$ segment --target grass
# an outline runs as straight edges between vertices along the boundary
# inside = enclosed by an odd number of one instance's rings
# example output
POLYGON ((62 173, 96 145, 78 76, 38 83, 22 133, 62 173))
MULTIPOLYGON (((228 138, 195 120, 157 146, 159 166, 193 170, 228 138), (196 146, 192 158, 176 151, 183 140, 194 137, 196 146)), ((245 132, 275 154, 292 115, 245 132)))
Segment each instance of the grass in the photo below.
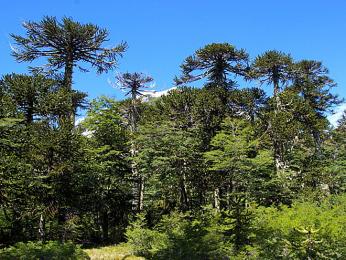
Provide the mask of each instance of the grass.
POLYGON ((143 260, 146 258, 136 256, 131 254, 131 248, 125 244, 119 244, 119 245, 103 247, 90 249, 86 249, 84 250, 89 256, 91 260, 143 260))

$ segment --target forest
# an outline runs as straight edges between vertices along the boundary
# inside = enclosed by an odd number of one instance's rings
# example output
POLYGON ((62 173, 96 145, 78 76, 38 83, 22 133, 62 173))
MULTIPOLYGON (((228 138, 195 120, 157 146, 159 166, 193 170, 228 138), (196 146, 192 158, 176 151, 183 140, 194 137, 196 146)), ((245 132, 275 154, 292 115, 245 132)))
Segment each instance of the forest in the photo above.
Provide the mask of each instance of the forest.
POLYGON ((151 96, 154 79, 149 75, 139 72, 113 73, 112 83, 124 91, 126 97, 120 101, 104 95, 90 101, 87 94, 74 88, 74 73, 104 73, 117 70, 126 71, 118 62, 126 53, 128 45, 125 41, 108 48, 109 31, 91 23, 85 24, 68 17, 62 19, 46 16, 40 20, 23 22, 24 35, 11 34, 13 60, 29 65, 27 74, 14 73, 1 76, 0 85, 0 259, 133 259, 202 259, 346 259, 346 112, 335 126, 327 118, 343 100, 337 94, 337 85, 322 62, 308 59, 298 60, 286 53, 272 49, 251 58, 246 50, 227 43, 210 43, 197 50, 181 62, 180 73, 172 81, 172 87, 165 95, 151 96), (93 258, 89 252, 94 248, 117 246, 127 247, 128 255, 121 258, 93 258), (82 114, 83 120, 75 120, 82 114))

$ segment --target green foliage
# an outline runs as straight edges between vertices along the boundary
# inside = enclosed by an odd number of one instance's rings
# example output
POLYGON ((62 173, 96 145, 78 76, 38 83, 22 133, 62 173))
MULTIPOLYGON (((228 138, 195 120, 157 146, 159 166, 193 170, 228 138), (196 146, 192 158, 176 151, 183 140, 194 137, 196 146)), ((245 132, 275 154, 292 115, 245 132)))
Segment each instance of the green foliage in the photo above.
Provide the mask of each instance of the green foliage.
MULTIPOLYGON (((112 48, 106 48, 102 47, 103 43, 108 40, 108 31, 92 24, 81 24, 68 17, 64 17, 61 22, 54 17, 45 16, 41 21, 37 22, 30 21, 23 23, 23 27, 26 29, 27 37, 23 37, 19 35, 11 34, 12 38, 15 40, 18 47, 13 50, 13 56, 19 61, 32 61, 41 57, 48 57, 48 67, 51 69, 60 69, 70 65, 75 67, 79 61, 89 62, 92 66, 96 68, 99 73, 110 70, 116 65, 117 57, 123 53, 128 46, 124 43, 112 48), (73 61, 73 65, 68 63, 73 61)), ((82 67, 78 67, 82 70, 85 71, 82 67)))
POLYGON ((260 207, 257 211, 255 226, 257 230, 257 243, 260 248, 260 255, 265 258, 278 258, 276 257, 295 259, 319 259, 323 258, 332 259, 341 258, 345 257, 346 252, 345 237, 346 220, 345 216, 345 196, 327 198, 320 206, 313 202, 296 202, 290 207, 284 206, 279 209, 275 208, 266 208, 260 207))
POLYGON ((213 210, 209 209, 204 210, 196 213, 182 213, 174 212, 169 215, 163 216, 162 220, 152 229, 148 229, 145 224, 145 220, 144 215, 140 215, 136 221, 127 229, 127 233, 128 242, 134 249, 136 254, 142 255, 152 259, 218 259, 229 256, 232 250, 232 245, 227 239, 224 234, 224 226, 220 223, 221 219, 219 214, 213 210))
POLYGON ((65 17, 59 22, 55 17, 44 17, 41 21, 23 23, 27 36, 12 35, 16 45, 13 49, 13 56, 20 62, 47 58, 46 68, 32 69, 33 75, 14 74, 4 75, 0 81, 0 246, 5 248, 0 251, 0 259, 80 259, 86 256, 71 243, 43 242, 53 240, 66 241, 94 245, 127 242, 135 253, 153 259, 298 259, 345 258, 346 153, 345 114, 335 129, 329 126, 327 116, 341 100, 330 91, 336 85, 321 62, 310 60, 295 61, 290 55, 277 51, 268 51, 258 57, 248 66, 249 58, 246 52, 227 43, 214 43, 203 46, 181 64, 182 76, 175 81, 178 85, 199 81, 203 82, 201 88, 179 87, 158 98, 140 97, 152 78, 141 73, 123 73, 116 76, 117 82, 130 98, 122 101, 102 96, 92 101, 84 119, 79 125, 74 125, 74 116, 81 110, 86 109, 86 94, 72 89, 74 70, 84 63, 88 64, 100 73, 115 68, 118 58, 126 50, 126 43, 112 48, 102 48, 109 32, 92 24, 83 24, 65 17), (269 95, 259 88, 236 88, 235 76, 273 86, 273 95, 269 95), (18 241, 43 241, 24 244, 18 241), (38 74, 41 69, 52 74, 38 74), (139 211, 136 220, 128 224, 139 211))
POLYGON ((344 231, 346 223, 345 204, 345 196, 335 196, 326 199, 321 203, 317 203, 310 200, 296 201, 291 207, 283 206, 279 208, 273 207, 257 207, 253 205, 248 208, 248 212, 252 217, 249 223, 241 222, 241 234, 247 242, 241 247, 236 246, 239 241, 235 239, 237 232, 236 228, 237 222, 236 210, 219 212, 206 208, 200 211, 182 213, 174 212, 169 215, 165 215, 157 225, 150 229, 147 225, 143 214, 138 216, 137 220, 130 225, 126 232, 129 244, 137 254, 145 256, 151 259, 218 259, 222 258, 243 259, 343 259, 346 252, 345 236, 344 231))
POLYGON ((229 43, 211 43, 196 51, 194 55, 187 57, 181 66, 182 74, 181 78, 176 78, 175 80, 177 84, 184 84, 198 80, 207 79, 207 82, 210 87, 217 86, 226 89, 230 88, 234 86, 234 82, 229 79, 229 74, 238 75, 245 75, 246 63, 248 59, 248 55, 243 49, 239 50, 229 43))
POLYGON ((5 260, 26 259, 31 260, 37 259, 48 260, 52 259, 57 260, 66 260, 64 259, 75 260, 90 259, 79 247, 75 245, 71 242, 62 243, 54 241, 49 241, 45 243, 39 242, 29 242, 25 243, 21 242, 14 245, 8 248, 0 249, 0 258, 5 260))
POLYGON ((274 84, 274 92, 277 91, 274 96, 279 93, 279 84, 287 84, 292 78, 292 70, 293 62, 291 56, 287 54, 274 50, 270 50, 272 51, 267 51, 263 54, 256 57, 254 61, 252 69, 249 75, 253 78, 260 79, 262 83, 269 84, 274 84))
MULTIPOLYGON (((127 221, 126 213, 129 211, 129 201, 131 197, 130 191, 129 170, 129 163, 126 157, 129 153, 128 144, 128 132, 125 126, 120 110, 120 104, 109 98, 105 97, 101 97, 91 102, 91 106, 85 119, 80 126, 81 129, 87 137, 86 152, 85 156, 89 159, 84 162, 85 171, 80 174, 78 181, 78 186, 82 208, 83 212, 87 215, 84 219, 94 229, 103 242, 107 242, 110 238, 114 241, 120 241, 123 236, 124 225, 127 221), (94 218, 92 214, 99 214, 101 219, 94 218), (101 225, 101 230, 98 229, 101 225)), ((85 236, 92 237, 90 230, 84 229, 89 234, 85 236)))
POLYGON ((130 223, 125 233, 128 243, 133 249, 134 254, 143 256, 150 257, 154 255, 159 251, 165 248, 167 243, 168 238, 165 234, 155 230, 152 230, 146 227, 145 218, 143 214, 139 214, 134 222, 130 223))

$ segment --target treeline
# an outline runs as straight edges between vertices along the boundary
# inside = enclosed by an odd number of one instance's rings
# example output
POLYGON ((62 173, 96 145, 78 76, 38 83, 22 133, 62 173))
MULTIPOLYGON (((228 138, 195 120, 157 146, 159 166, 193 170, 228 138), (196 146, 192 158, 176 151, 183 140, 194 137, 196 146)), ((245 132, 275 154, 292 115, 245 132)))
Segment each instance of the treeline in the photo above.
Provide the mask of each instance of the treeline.
POLYGON ((4 247, 23 241, 69 240, 87 246, 128 241, 137 253, 150 258, 177 259, 265 258, 282 258, 286 259, 341 258, 346 255, 346 201, 346 115, 340 119, 337 127, 331 126, 327 117, 342 100, 330 91, 336 85, 321 62, 312 60, 295 60, 288 54, 272 50, 251 59, 246 51, 227 43, 211 43, 198 50, 182 62, 180 75, 174 79, 177 88, 158 98, 147 96, 145 90, 154 80, 149 76, 139 73, 120 73, 113 80, 126 91, 127 99, 119 101, 103 96, 89 102, 86 94, 73 89, 73 73, 77 68, 83 72, 94 68, 99 74, 117 68, 117 62, 127 49, 127 43, 122 43, 113 48, 104 48, 103 43, 107 40, 108 31, 91 24, 80 24, 67 17, 60 21, 53 17, 46 17, 41 21, 24 23, 26 36, 11 35, 16 45, 13 49, 13 57, 20 62, 29 62, 45 57, 47 64, 41 67, 30 68, 30 74, 5 74, 0 82, 0 245, 4 247), (85 119, 75 126, 75 117, 80 110, 87 110, 85 119), (267 93, 262 89, 263 85, 271 87, 273 93, 267 93), (200 80, 203 88, 191 87, 200 80))

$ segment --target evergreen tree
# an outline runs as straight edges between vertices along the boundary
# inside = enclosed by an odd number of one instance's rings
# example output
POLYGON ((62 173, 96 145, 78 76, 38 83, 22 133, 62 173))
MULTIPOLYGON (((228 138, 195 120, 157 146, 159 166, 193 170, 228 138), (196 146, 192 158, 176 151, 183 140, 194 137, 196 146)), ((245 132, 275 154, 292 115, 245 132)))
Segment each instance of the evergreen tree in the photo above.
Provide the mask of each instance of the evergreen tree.
POLYGON ((244 75, 247 67, 248 54, 243 49, 239 50, 232 45, 227 43, 212 43, 198 50, 191 56, 187 57, 181 66, 182 74, 181 78, 176 77, 175 82, 178 84, 184 84, 203 79, 207 79, 207 86, 217 86, 226 90, 234 86, 234 82, 229 77, 229 73, 233 76, 240 75, 244 75))
MULTIPOLYGON (((292 69, 293 63, 292 58, 288 55, 281 52, 275 51, 268 51, 258 57, 257 56, 252 65, 252 69, 249 75, 254 79, 258 79, 262 84, 273 85, 273 102, 272 102, 274 114, 273 115, 276 121, 280 120, 281 121, 285 119, 281 118, 280 112, 284 111, 284 105, 280 97, 280 93, 286 88, 292 79, 292 69)), ((278 129, 276 129, 269 117, 268 127, 271 132, 272 142, 273 142, 274 156, 277 171, 287 168, 287 163, 284 158, 285 148, 282 142, 281 143, 278 136, 279 134, 278 129)))
POLYGON ((303 97, 304 105, 308 107, 310 111, 307 113, 299 115, 301 121, 309 128, 314 139, 317 153, 320 153, 320 147, 322 142, 321 137, 325 129, 327 129, 329 123, 326 117, 328 113, 332 112, 333 107, 341 102, 336 95, 331 93, 331 89, 335 87, 336 83, 329 77, 327 68, 323 66, 321 62, 310 60, 303 60, 295 64, 295 75, 293 88, 303 97))
POLYGON ((112 99, 105 97, 101 97, 92 102, 85 119, 81 124, 87 143, 87 159, 85 162, 87 170, 82 175, 79 179, 79 191, 81 209, 85 219, 91 214, 92 220, 90 224, 97 230, 101 227, 99 239, 105 243, 114 241, 118 242, 123 239, 124 226, 126 225, 131 204, 131 185, 130 166, 127 159, 128 155, 128 142, 129 134, 124 123, 121 112, 121 104, 112 99))
MULTIPOLYGON (((92 24, 82 24, 66 17, 60 22, 54 17, 45 16, 40 22, 34 22, 30 21, 22 24, 26 31, 26 37, 13 34, 11 35, 18 47, 13 48, 12 54, 18 62, 30 62, 43 57, 47 58, 48 63, 41 68, 51 70, 55 72, 63 69, 63 85, 67 91, 72 91, 73 73, 75 66, 84 72, 88 70, 80 66, 78 62, 86 63, 97 69, 98 73, 106 72, 116 67, 118 58, 126 49, 126 43, 122 43, 112 48, 106 48, 101 45, 108 40, 108 31, 92 24)), ((73 116, 74 108, 71 100, 71 110, 68 115, 73 116)))
MULTIPOLYGON (((137 132, 138 123, 140 119, 140 115, 138 109, 139 104, 141 101, 140 99, 143 94, 142 90, 151 86, 146 85, 154 80, 149 76, 147 76, 141 73, 129 73, 127 72, 116 76, 117 83, 119 84, 121 88, 127 91, 126 95, 130 97, 131 101, 129 109, 128 118, 130 129, 132 135, 131 146, 130 151, 132 159, 138 154, 138 149, 133 141, 133 139, 137 132)), ((138 167, 135 161, 133 160, 131 166, 134 182, 133 197, 134 195, 133 206, 134 210, 139 211, 143 210, 144 190, 144 177, 138 173, 138 167)))

